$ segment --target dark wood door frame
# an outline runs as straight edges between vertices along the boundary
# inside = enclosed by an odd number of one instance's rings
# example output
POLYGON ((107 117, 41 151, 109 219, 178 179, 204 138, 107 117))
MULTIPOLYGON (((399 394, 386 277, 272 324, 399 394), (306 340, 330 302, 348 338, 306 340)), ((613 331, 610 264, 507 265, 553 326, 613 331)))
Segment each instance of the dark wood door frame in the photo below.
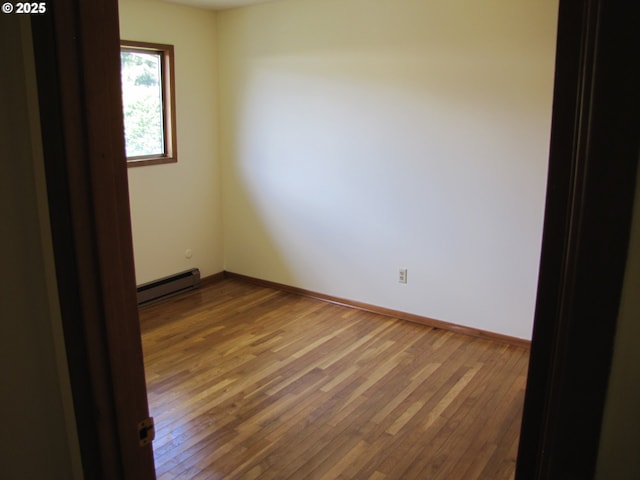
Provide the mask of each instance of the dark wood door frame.
POLYGON ((47 4, 47 14, 32 16, 32 26, 45 162, 56 267, 64 334, 84 473, 87 479, 129 479, 142 480, 155 478, 151 445, 139 446, 138 423, 149 417, 137 307, 121 104, 118 2, 114 0, 57 0, 47 4))
POLYGON ((520 480, 539 479, 591 479, 595 473, 601 427, 626 260, 639 150, 640 117, 638 110, 639 63, 637 2, 602 0, 560 1, 550 158, 542 250, 534 328, 516 478, 520 480))
MULTIPOLYGON (((590 479, 593 474, 626 253, 638 150, 637 73, 637 6, 627 0, 561 0, 547 204, 532 351, 517 469, 517 479, 590 479)), ((48 3, 49 14, 32 17, 45 156, 60 297, 73 395, 86 479, 154 478, 151 447, 138 447, 136 424, 148 415, 135 295, 127 180, 120 107, 117 0, 58 0, 48 3)))

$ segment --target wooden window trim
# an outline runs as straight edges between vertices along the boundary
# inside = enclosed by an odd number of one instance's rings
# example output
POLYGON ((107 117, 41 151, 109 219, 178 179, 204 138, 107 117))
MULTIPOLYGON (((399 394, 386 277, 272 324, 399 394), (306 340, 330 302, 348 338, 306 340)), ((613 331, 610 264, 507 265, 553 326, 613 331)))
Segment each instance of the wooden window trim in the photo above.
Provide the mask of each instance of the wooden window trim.
POLYGON ((174 57, 174 49, 173 45, 126 40, 121 40, 120 44, 121 50, 132 51, 138 51, 161 52, 162 64, 161 63, 163 86, 162 90, 163 98, 164 149, 165 154, 160 156, 156 155, 127 157, 127 163, 128 167, 135 167, 162 164, 173 163, 177 163, 176 117, 175 96, 175 80, 174 57))

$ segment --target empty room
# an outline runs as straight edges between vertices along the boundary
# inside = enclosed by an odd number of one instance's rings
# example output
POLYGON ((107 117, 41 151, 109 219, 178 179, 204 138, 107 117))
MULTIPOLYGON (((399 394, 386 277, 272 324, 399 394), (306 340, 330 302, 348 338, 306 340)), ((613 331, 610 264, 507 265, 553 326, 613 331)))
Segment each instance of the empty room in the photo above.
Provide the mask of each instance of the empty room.
POLYGON ((535 302, 545 200, 554 69, 557 2, 281 0, 240 6, 230 2, 119 1, 121 40, 173 46, 176 162, 132 165, 128 170, 137 285, 149 284, 177 273, 198 269, 203 287, 140 309, 150 410, 156 421, 155 459, 158 478, 507 478, 513 476, 535 302))
POLYGON ((1 439, 4 478, 124 479, 183 478, 513 478, 520 480, 580 478, 638 479, 638 282, 639 274, 638 115, 637 5, 623 0, 559 2, 557 14, 524 3, 488 2, 483 7, 454 2, 311 0, 189 5, 163 1, 63 0, 30 4, 5 2, 2 17, 2 168, 3 246, 0 350, 4 358, 1 439))

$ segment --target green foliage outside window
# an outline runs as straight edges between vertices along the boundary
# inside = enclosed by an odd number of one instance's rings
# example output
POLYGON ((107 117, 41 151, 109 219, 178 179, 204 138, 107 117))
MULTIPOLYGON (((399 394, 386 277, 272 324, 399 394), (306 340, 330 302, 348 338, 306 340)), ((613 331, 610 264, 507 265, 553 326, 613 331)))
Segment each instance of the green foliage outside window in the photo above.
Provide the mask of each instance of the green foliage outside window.
POLYGON ((161 54, 154 52, 139 52, 121 51, 121 70, 126 154, 127 158, 143 156, 159 156, 165 154, 165 143, 164 139, 161 54))

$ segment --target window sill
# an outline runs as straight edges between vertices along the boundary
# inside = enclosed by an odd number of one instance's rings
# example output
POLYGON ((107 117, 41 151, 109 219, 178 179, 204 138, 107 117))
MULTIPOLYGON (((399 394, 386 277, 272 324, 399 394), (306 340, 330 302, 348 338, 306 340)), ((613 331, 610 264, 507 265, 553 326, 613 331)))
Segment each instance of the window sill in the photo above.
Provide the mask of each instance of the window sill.
POLYGON ((177 157, 144 157, 138 158, 127 159, 127 164, 128 168, 146 166, 164 164, 173 163, 177 163, 177 157))

